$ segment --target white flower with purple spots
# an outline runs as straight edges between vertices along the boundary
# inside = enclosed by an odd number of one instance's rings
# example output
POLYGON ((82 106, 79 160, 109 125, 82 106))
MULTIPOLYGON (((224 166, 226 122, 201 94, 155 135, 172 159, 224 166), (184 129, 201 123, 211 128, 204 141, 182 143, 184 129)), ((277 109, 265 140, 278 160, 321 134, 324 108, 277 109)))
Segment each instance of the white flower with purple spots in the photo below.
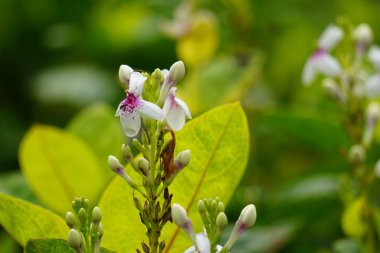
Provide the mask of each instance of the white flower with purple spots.
POLYGON ((141 95, 143 90, 144 83, 148 79, 139 72, 134 72, 130 75, 129 84, 129 88, 126 92, 126 97, 120 104, 116 112, 115 116, 119 116, 123 129, 124 133, 129 137, 133 137, 137 135, 141 127, 141 116, 158 120, 161 120, 163 117, 163 112, 159 106, 150 102, 143 100, 141 95))
MULTIPOLYGON (((196 241, 197 247, 193 246, 192 246, 185 251, 183 252, 186 253, 210 253, 210 251, 211 247, 210 242, 206 234, 204 233, 198 233, 196 236, 196 241)), ((216 253, 220 253, 223 247, 219 245, 217 245, 216 248, 216 253)))
POLYGON ((318 42, 318 47, 316 51, 310 56, 305 65, 302 76, 302 80, 305 85, 310 85, 314 80, 316 76, 320 73, 325 75, 329 77, 335 77, 339 75, 341 71, 340 63, 333 57, 329 53, 339 42, 343 38, 343 33, 342 29, 334 25, 329 25, 321 36, 318 42))
POLYGON ((170 91, 165 100, 164 106, 163 109, 164 114, 164 118, 171 129, 175 131, 179 131, 184 126, 186 119, 186 117, 191 120, 191 115, 189 110, 188 107, 184 101, 176 97, 176 87, 171 87, 170 91))

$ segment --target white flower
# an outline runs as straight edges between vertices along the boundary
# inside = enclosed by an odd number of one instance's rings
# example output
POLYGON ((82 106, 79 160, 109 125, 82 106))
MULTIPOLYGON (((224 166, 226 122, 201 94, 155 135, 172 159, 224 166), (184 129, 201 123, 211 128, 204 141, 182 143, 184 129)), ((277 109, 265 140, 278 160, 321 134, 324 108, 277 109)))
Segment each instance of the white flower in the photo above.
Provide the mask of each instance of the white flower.
MULTIPOLYGON (((206 234, 204 233, 198 233, 196 236, 196 241, 197 249, 199 250, 196 250, 195 246, 193 246, 184 251, 184 253, 210 253, 211 245, 210 247, 210 242, 206 234)), ((216 248, 217 249, 216 253, 220 253, 223 247, 219 245, 217 245, 216 248)))
POLYGON ((176 97, 176 88, 172 87, 166 99, 165 98, 164 108, 163 106, 164 117, 167 123, 170 127, 172 129, 175 131, 179 131, 184 126, 186 117, 191 120, 191 115, 189 110, 185 102, 180 99, 176 97))
POLYGON ((310 85, 319 73, 323 74, 329 77, 335 77, 339 75, 341 71, 340 63, 333 57, 329 53, 339 42, 343 38, 343 33, 342 29, 334 25, 329 25, 323 33, 320 38, 318 42, 318 48, 307 61, 304 67, 302 77, 302 82, 306 85, 310 85))
POLYGON ((339 62, 326 51, 322 49, 319 49, 308 59, 304 67, 302 76, 302 80, 305 85, 310 85, 318 74, 321 73, 329 77, 335 77, 339 75, 341 71, 341 68, 339 62))
POLYGON ((372 63, 379 71, 380 69, 380 47, 376 46, 371 46, 370 50, 369 48, 368 57, 369 59, 372 63))
POLYGON ((141 116, 143 116, 159 120, 163 119, 163 111, 157 105, 147 101, 143 100, 142 96, 141 96, 143 89, 144 84, 147 78, 138 72, 134 72, 130 75, 129 84, 129 89, 126 93, 126 97, 120 104, 116 112, 115 116, 120 116, 120 120, 125 134, 129 137, 133 137, 137 135, 141 127, 141 116))

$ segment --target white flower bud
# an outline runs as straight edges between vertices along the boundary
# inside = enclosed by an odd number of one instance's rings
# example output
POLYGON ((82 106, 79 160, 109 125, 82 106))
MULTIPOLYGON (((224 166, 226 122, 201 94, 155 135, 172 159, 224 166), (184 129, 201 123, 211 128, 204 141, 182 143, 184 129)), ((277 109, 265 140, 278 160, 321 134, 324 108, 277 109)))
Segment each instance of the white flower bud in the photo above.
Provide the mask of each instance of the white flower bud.
POLYGON ((191 153, 190 150, 185 150, 179 153, 178 154, 176 158, 176 160, 179 164, 181 168, 181 169, 185 167, 189 164, 190 160, 191 153))
POLYGON ((362 163, 365 159, 366 157, 366 153, 365 149, 362 145, 358 144, 353 146, 352 146, 349 151, 348 155, 348 159, 351 163, 356 164, 362 163))
POLYGON ((121 82, 127 85, 129 85, 129 81, 132 73, 134 72, 132 68, 127 65, 121 65, 119 69, 119 78, 121 82))
POLYGON ((380 104, 376 102, 371 102, 367 107, 366 111, 367 125, 371 127, 375 127, 379 119, 380 115, 380 104))
POLYGON ((334 48, 340 41, 343 37, 343 30, 339 27, 335 25, 331 25, 331 23, 325 30, 322 34, 318 42, 318 47, 327 51, 328 51, 334 48))
POLYGON ((372 42, 373 36, 372 30, 370 26, 366 23, 361 23, 363 24, 358 25, 354 31, 353 32, 353 36, 355 40, 359 43, 363 43, 364 45, 368 45, 372 42))
POLYGON ((169 78, 175 83, 176 83, 182 80, 185 74, 185 67, 183 62, 181 61, 177 61, 170 67, 169 72, 169 78))
POLYGON ((380 47, 373 45, 375 46, 371 46, 368 52, 368 57, 370 61, 374 64, 377 69, 380 69, 380 47))
POLYGON ((253 226, 255 224, 256 220, 256 209, 254 205, 252 204, 248 205, 242 210, 242 211, 239 217, 239 219, 245 227, 245 228, 249 228, 253 226))
POLYGON ((178 204, 173 204, 171 208, 173 222, 175 223, 184 230, 186 231, 192 240, 195 245, 196 243, 196 241, 195 234, 191 220, 188 218, 186 210, 181 206, 178 204))
POLYGON ((108 159, 108 163, 112 171, 113 171, 117 174, 121 176, 124 172, 125 174, 124 168, 120 163, 118 159, 114 156, 113 155, 109 155, 108 159))
POLYGON ((142 173, 146 176, 149 174, 149 170, 150 166, 149 161, 143 157, 141 157, 140 159, 139 157, 137 164, 138 162, 138 167, 142 173))

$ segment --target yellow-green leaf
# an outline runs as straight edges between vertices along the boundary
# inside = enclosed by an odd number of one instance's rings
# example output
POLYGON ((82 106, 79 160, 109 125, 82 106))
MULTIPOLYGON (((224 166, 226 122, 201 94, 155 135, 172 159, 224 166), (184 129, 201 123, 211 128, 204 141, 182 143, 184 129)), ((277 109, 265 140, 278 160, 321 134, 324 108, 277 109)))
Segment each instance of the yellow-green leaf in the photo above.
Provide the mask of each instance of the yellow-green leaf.
POLYGON ((345 210, 342 217, 342 227, 345 234, 352 237, 359 238, 366 232, 367 228, 362 218, 363 212, 364 207, 365 209, 365 199, 362 197, 358 197, 360 198, 355 199, 345 210))
POLYGON ((89 199, 91 204, 96 202, 107 180, 101 175, 104 175, 93 152, 86 144, 71 134, 54 127, 42 125, 35 125, 26 134, 21 144, 19 156, 22 170, 36 196, 50 208, 62 214, 71 209, 71 201, 76 196, 84 197, 89 199))
POLYGON ((25 201, 11 196, 0 193, 0 225, 18 242, 24 246, 30 238, 44 238, 49 237, 62 238, 66 238, 68 233, 68 229, 63 219, 59 217, 59 216, 48 210, 25 201))
POLYGON ((86 108, 73 118, 70 122, 67 128, 69 131, 81 139, 90 146, 95 153, 101 167, 102 176, 108 181, 112 179, 114 175, 108 166, 108 155, 120 153, 120 148, 124 140, 124 135, 121 129, 119 119, 114 116, 115 110, 109 106, 103 103, 97 103, 86 108))
MULTIPOLYGON (((177 176, 169 190, 174 194, 173 203, 178 203, 187 208, 198 232, 202 231, 200 219, 194 207, 198 199, 206 197, 218 197, 227 204, 244 171, 248 157, 249 145, 249 135, 246 117, 239 103, 235 103, 219 107, 208 112, 187 123, 183 130, 177 133, 177 142, 176 153, 186 149, 191 149, 191 163, 177 176)), ((102 222, 106 231, 103 240, 104 246, 120 252, 131 252, 140 246, 141 241, 146 239, 144 234, 145 230, 134 207, 132 193, 127 184, 117 178, 110 185, 102 197, 100 205, 104 218, 102 222)), ((185 233, 178 233, 177 227, 169 223, 168 228, 164 233, 162 238, 166 241, 167 249, 171 252, 181 252, 191 244, 185 233)), ((127 168, 128 172, 133 170, 127 168)))

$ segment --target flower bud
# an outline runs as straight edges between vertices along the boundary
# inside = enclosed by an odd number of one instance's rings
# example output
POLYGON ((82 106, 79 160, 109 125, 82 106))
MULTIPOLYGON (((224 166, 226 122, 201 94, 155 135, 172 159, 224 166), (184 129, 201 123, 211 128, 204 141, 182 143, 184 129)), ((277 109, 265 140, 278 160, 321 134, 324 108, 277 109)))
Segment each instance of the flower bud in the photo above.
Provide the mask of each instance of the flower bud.
POLYGON ((170 67, 169 74, 169 78, 175 83, 176 83, 182 80, 185 74, 185 67, 183 62, 181 61, 177 61, 170 67))
POLYGON ((178 166, 179 171, 180 170, 187 166, 189 164, 190 160, 191 154, 190 150, 185 150, 179 153, 178 154, 175 160, 178 166))
POLYGON ((330 78, 325 78, 322 83, 324 89, 329 96, 333 99, 337 101, 344 101, 345 99, 344 95, 342 91, 334 80, 330 78))
POLYGON ((74 249, 77 253, 82 252, 82 242, 83 242, 81 234, 75 229, 71 229, 69 232, 68 237, 68 243, 70 246, 70 247, 74 249))
POLYGON ((255 224, 256 220, 256 209, 254 205, 252 204, 248 205, 242 210, 242 211, 239 217, 240 222, 241 221, 245 228, 249 228, 251 227, 255 224))
POLYGON ((376 46, 371 46, 368 52, 368 57, 370 61, 374 64, 377 69, 380 69, 380 47, 376 46))
POLYGON ((256 221, 256 209, 254 205, 250 204, 245 207, 242 211, 240 215, 238 220, 237 220, 229 238, 227 242, 224 247, 225 248, 229 251, 240 235, 246 231, 246 230, 254 225, 256 221))
POLYGON ((129 82, 131 74, 134 72, 132 68, 127 65, 121 65, 119 69, 119 78, 121 82, 127 85, 129 85, 129 82))
POLYGON ((164 81, 165 78, 164 75, 161 70, 157 68, 151 75, 151 79, 158 85, 161 85, 164 81))
POLYGON ((74 214, 71 212, 67 212, 66 215, 65 219, 66 221, 67 226, 70 228, 74 228, 76 223, 76 220, 74 214))
POLYGON ((104 232, 103 225, 100 223, 99 222, 98 229, 99 238, 100 240, 103 236, 104 232))
POLYGON ((216 224, 219 230, 222 231, 223 231, 226 226, 227 226, 228 222, 228 220, 226 214, 224 212, 220 212, 217 216, 216 220, 216 224))
POLYGON ((85 226, 87 218, 86 210, 84 208, 80 208, 79 212, 78 213, 78 218, 81 224, 81 226, 85 226))
POLYGON ((375 126, 379 120, 380 116, 380 105, 377 103, 375 102, 373 102, 369 104, 366 111, 367 123, 367 125, 371 127, 375 127, 375 126))
POLYGON ((358 164, 362 163, 365 159, 366 157, 366 153, 365 149, 362 145, 358 144, 351 147, 348 154, 348 158, 349 162, 353 163, 354 164, 358 164))
POLYGON ((359 25, 358 25, 354 31, 353 34, 354 39, 359 43, 366 45, 368 45, 372 42, 373 36, 372 30, 368 24, 367 23, 363 23, 359 25))
POLYGON ((220 203, 219 201, 217 211, 219 213, 224 211, 225 209, 224 205, 221 201, 220 203))
POLYGON ((324 50, 326 50, 328 51, 334 48, 340 41, 343 37, 343 30, 339 27, 335 25, 331 25, 331 23, 325 30, 321 36, 318 42, 318 47, 324 50))
POLYGON ((114 156, 113 155, 109 155, 108 158, 108 163, 112 171, 113 171, 120 176, 121 176, 125 173, 124 168, 120 163, 118 159, 114 156))
POLYGON ((92 222, 98 224, 99 224, 102 218, 102 216, 100 208, 96 206, 96 208, 95 206, 92 212, 92 222))
POLYGON ((148 160, 142 157, 138 159, 138 167, 141 172, 146 176, 150 173, 149 172, 150 165, 148 160))
POLYGON ((126 161, 130 161, 131 158, 132 160, 133 155, 132 157, 132 153, 130 147, 127 145, 123 144, 121 150, 121 151, 123 157, 126 161))
POLYGON ((206 212, 206 208, 203 200, 199 200, 197 206, 198 210, 200 213, 204 213, 206 212))
POLYGON ((174 223, 175 223, 184 230, 186 231, 194 243, 196 242, 195 238, 195 234, 191 220, 188 218, 186 210, 181 206, 177 204, 173 204, 171 209, 172 215, 172 219, 174 223))
POLYGON ((177 204, 173 204, 172 207, 172 216, 173 222, 177 224, 178 226, 182 227, 186 225, 188 223, 189 219, 187 216, 187 213, 185 209, 181 206, 177 204))

